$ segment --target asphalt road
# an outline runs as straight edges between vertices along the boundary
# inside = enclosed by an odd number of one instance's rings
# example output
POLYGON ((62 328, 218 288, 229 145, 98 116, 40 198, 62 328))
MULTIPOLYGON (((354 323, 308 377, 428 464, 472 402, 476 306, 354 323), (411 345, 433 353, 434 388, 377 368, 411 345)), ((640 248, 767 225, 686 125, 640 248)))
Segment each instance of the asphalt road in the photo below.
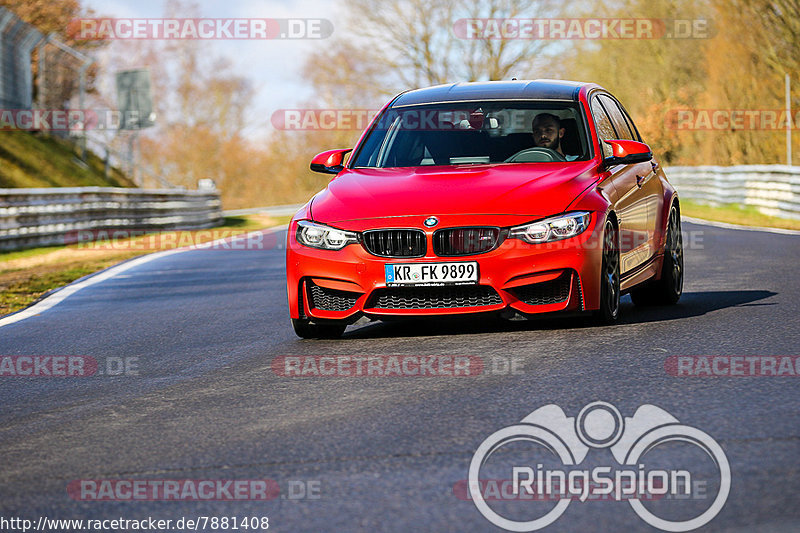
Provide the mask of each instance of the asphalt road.
MULTIPOLYGON (((267 516, 274 531, 497 531, 470 502, 456 497, 453 484, 466 479, 471 457, 484 438, 546 404, 558 404, 570 417, 596 399, 611 402, 627 417, 643 404, 657 404, 682 422, 710 434, 726 452, 733 480, 727 504, 704 531, 800 531, 800 377, 673 377, 664 370, 667 357, 689 355, 796 355, 800 353, 800 237, 684 224, 687 236, 685 293, 678 306, 638 309, 625 297, 621 324, 611 327, 591 327, 574 318, 518 322, 482 319, 450 322, 377 323, 350 327, 342 340, 312 341, 295 338, 286 318, 283 250, 195 250, 158 258, 79 291, 39 315, 0 328, 0 355, 82 355, 97 359, 102 375, 60 378, 0 377, 0 517, 171 519, 202 516, 267 516), (282 377, 271 369, 274 358, 289 355, 471 355, 487 363, 482 374, 468 377, 282 377), (67 484, 78 479, 243 480, 267 478, 278 483, 282 496, 266 501, 79 501, 69 496, 67 484), (492 364, 514 357, 521 362, 517 374, 494 373, 492 364), (116 376, 120 361, 129 363, 129 371, 116 376)), ((624 502, 575 502, 547 531, 653 531, 624 502)))

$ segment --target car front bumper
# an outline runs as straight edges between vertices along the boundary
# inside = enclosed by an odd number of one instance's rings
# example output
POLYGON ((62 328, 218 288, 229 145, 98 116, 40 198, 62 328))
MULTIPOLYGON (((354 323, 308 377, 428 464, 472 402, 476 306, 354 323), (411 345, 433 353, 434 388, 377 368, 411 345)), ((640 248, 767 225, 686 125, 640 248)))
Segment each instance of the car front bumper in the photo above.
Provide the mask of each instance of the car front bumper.
MULTIPOLYGON (((602 213, 594 212, 587 230, 573 238, 541 244, 530 244, 518 239, 505 238, 495 249, 481 254, 453 257, 439 257, 433 254, 431 243, 434 230, 425 229, 420 219, 415 226, 425 231, 428 244, 426 256, 417 258, 388 258, 372 255, 360 244, 351 244, 338 251, 316 249, 299 244, 296 239, 297 221, 293 220, 289 227, 287 238, 287 291, 291 317, 321 321, 332 320, 353 321, 364 315, 374 319, 398 317, 449 315, 499 311, 510 309, 525 315, 556 312, 593 310, 599 307, 602 252, 602 235, 605 219, 602 213), (460 262, 477 261, 479 270, 479 279, 477 285, 417 286, 387 286, 385 278, 385 264, 405 263, 460 262)), ((360 231, 364 229, 363 222, 360 228, 349 227, 345 224, 333 224, 341 229, 360 231)), ((438 229, 448 227, 445 219, 438 229)))

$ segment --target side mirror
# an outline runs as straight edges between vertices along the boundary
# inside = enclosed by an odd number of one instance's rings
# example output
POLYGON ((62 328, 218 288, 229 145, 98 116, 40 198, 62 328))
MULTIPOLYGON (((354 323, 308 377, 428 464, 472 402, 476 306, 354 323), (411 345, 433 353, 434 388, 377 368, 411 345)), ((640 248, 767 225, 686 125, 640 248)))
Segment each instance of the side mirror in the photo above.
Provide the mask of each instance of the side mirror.
POLYGON ((615 165, 624 164, 631 164, 644 162, 652 160, 653 155, 651 149, 647 144, 630 140, 610 140, 606 141, 613 149, 613 155, 608 157, 603 160, 603 167, 608 168, 615 165))
POLYGON ((353 149, 337 149, 323 152, 315 156, 312 160, 310 167, 311 170, 317 172, 331 174, 337 174, 342 171, 344 167, 343 163, 345 155, 353 149))

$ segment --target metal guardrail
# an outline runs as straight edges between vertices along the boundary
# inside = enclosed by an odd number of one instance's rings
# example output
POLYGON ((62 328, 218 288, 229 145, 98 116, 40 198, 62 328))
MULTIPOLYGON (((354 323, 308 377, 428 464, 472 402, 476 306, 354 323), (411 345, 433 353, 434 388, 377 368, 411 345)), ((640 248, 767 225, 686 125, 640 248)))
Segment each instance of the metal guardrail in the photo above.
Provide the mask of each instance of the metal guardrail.
POLYGON ((735 204, 754 207, 764 214, 785 218, 800 219, 800 167, 781 165, 744 165, 727 167, 711 166, 687 167, 670 167, 665 169, 667 177, 676 188, 681 197, 710 205, 735 204))
POLYGON ((222 217, 220 194, 217 190, 188 191, 94 187, 78 188, 0 189, 0 250, 12 250, 39 246, 58 245, 73 242, 80 231, 125 229, 134 230, 182 229, 199 229, 212 227, 221 223, 222 217))
POLYGON ((229 210, 222 212, 226 216, 237 216, 257 214, 262 214, 272 216, 284 216, 293 215, 305 204, 291 204, 287 205, 283 205, 229 210))

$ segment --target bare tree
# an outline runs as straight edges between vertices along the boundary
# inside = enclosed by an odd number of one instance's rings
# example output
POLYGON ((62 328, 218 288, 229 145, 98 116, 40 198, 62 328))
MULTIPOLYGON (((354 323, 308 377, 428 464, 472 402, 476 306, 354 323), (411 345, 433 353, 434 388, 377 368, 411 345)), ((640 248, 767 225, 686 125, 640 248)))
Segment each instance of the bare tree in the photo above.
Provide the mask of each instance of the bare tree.
POLYGON ((322 97, 334 93, 344 84, 359 85, 361 98, 396 92, 401 89, 439 84, 448 82, 507 79, 512 73, 522 77, 529 76, 534 69, 547 63, 546 53, 555 47, 551 40, 486 38, 479 33, 474 39, 455 32, 456 25, 460 19, 480 19, 485 24, 490 19, 496 22, 506 19, 553 17, 562 14, 555 1, 549 0, 480 0, 470 3, 448 0, 348 0, 344 27, 338 30, 348 36, 334 41, 311 56, 305 68, 322 97))
MULTIPOLYGON (((471 39, 464 44, 468 80, 472 81, 482 79, 496 80, 505 79, 516 72, 524 76, 553 58, 547 56, 548 49, 553 47, 553 42, 535 39, 471 39)), ((488 0, 483 2, 475 2, 468 7, 468 18, 489 20, 552 17, 563 15, 558 3, 547 0, 510 1, 506 0, 488 0)))

